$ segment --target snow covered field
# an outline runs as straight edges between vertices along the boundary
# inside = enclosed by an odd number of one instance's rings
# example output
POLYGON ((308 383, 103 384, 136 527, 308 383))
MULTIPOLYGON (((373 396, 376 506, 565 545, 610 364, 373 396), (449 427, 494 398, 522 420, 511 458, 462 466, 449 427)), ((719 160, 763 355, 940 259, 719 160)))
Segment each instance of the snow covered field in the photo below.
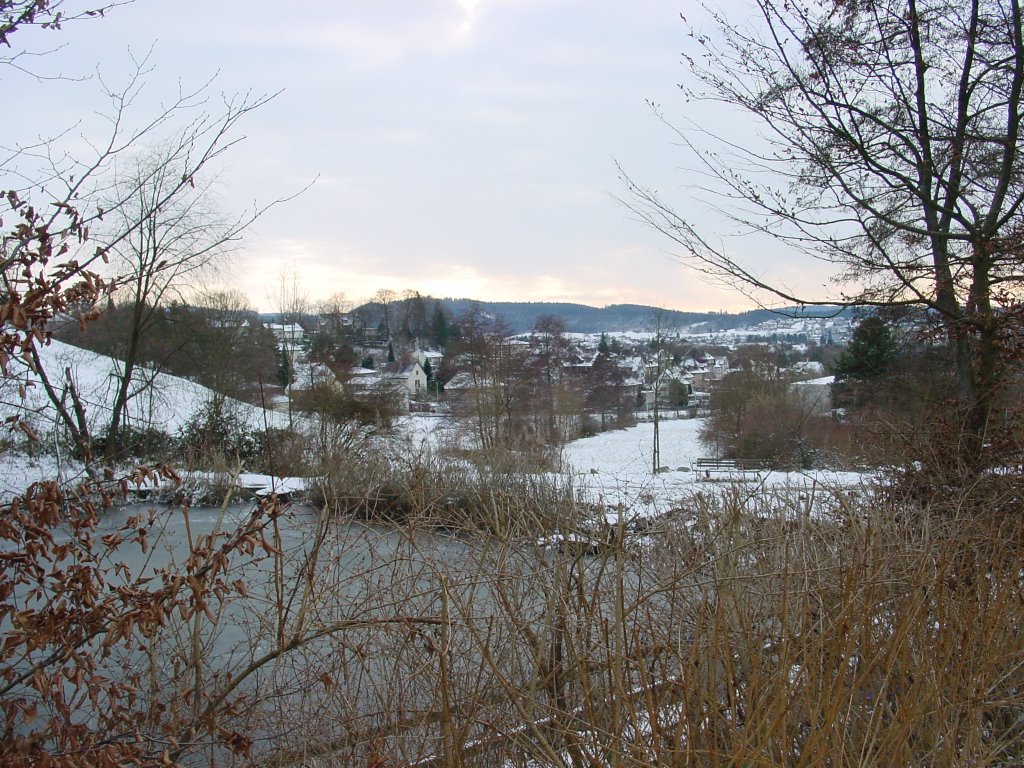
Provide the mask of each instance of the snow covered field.
MULTIPOLYGON (((82 465, 69 457, 58 437, 55 409, 48 399, 38 376, 18 363, 12 363, 12 377, 0 379, 0 420, 17 416, 29 426, 40 439, 34 457, 10 450, 0 460, 0 500, 8 499, 40 479, 54 479, 69 482, 82 478, 82 465)), ((58 341, 39 348, 43 366, 55 390, 66 397, 69 384, 78 392, 89 418, 90 429, 95 433, 102 432, 109 420, 118 381, 119 361, 58 341)), ((213 393, 208 389, 189 380, 167 374, 156 374, 144 368, 138 370, 132 391, 138 393, 129 401, 124 424, 135 427, 151 427, 171 435, 177 435, 210 399, 213 393)), ((229 401, 237 415, 254 429, 287 426, 287 414, 262 409, 242 402, 229 401)))
POLYGON ((573 474, 588 500, 608 506, 610 520, 618 515, 617 505, 621 504, 627 517, 656 515, 670 510, 675 501, 703 487, 733 483, 796 488, 857 486, 865 480, 860 473, 818 470, 810 472, 748 472, 740 474, 712 473, 711 481, 701 472, 690 471, 697 458, 712 455, 710 449, 703 447, 697 436, 703 419, 683 419, 660 422, 660 465, 669 469, 655 475, 652 471, 653 423, 646 422, 627 429, 608 432, 568 443, 562 454, 564 468, 573 474))

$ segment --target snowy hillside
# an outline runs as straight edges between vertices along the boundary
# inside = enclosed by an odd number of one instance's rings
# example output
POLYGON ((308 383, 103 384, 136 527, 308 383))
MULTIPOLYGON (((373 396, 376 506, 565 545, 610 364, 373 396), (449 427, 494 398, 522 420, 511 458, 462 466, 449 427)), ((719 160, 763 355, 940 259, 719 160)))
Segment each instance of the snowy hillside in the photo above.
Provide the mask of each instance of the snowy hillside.
MULTIPOLYGON (((101 432, 108 421, 118 382, 119 361, 57 341, 39 349, 44 370, 57 394, 66 398, 70 408, 69 383, 78 392, 87 413, 91 431, 101 432)), ((170 434, 177 434, 199 409, 213 397, 213 391, 185 379, 143 369, 136 372, 132 386, 132 396, 126 415, 126 425, 135 428, 151 427, 170 434)), ((55 409, 49 400, 37 375, 25 369, 12 370, 13 377, 0 381, 0 417, 19 415, 46 441, 52 440, 56 422, 55 409)), ((280 414, 232 400, 238 415, 256 428, 266 425, 284 427, 286 419, 280 414)))

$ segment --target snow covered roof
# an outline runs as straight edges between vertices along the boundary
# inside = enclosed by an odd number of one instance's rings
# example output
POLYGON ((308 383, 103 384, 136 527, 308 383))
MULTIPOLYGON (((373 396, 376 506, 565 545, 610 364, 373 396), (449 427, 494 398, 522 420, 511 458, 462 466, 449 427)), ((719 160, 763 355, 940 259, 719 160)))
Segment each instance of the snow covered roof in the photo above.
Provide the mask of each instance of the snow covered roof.
POLYGON ((798 387, 802 387, 827 386, 832 385, 835 381, 835 376, 825 376, 817 378, 798 382, 794 382, 793 386, 798 387))
POLYGON ((301 325, 293 323, 281 324, 283 323, 268 323, 266 327, 277 335, 289 336, 298 338, 304 336, 304 330, 301 325))
POLYGON ((821 362, 815 361, 802 361, 791 366, 791 370, 802 374, 823 375, 825 372, 825 367, 821 362))
POLYGON ((446 390, 465 390, 479 387, 484 388, 492 385, 492 381, 486 377, 474 377, 471 373, 465 372, 460 372, 454 376, 444 385, 446 390))
POLYGON ((414 374, 415 370, 420 367, 418 362, 407 364, 393 362, 385 365, 381 371, 383 375, 389 378, 400 378, 405 379, 414 374))

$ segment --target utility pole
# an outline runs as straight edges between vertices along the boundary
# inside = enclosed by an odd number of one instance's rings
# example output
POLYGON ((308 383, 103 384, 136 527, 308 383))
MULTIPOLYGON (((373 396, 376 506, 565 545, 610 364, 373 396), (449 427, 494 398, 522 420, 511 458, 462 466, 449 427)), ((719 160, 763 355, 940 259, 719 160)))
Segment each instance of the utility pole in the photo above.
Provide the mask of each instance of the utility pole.
POLYGON ((660 415, 659 404, 661 384, 661 378, 664 371, 664 347, 663 332, 664 315, 662 310, 656 310, 654 317, 655 335, 654 340, 656 365, 652 385, 653 407, 653 434, 652 457, 652 474, 657 474, 660 466, 660 415))

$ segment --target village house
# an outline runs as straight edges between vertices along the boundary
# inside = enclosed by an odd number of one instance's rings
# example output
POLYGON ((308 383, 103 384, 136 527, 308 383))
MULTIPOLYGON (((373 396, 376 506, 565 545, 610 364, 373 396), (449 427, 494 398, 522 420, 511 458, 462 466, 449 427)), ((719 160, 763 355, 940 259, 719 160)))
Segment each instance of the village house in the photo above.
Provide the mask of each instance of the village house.
POLYGON ((296 323, 267 323, 266 326, 273 334, 278 345, 283 348, 291 348, 293 349, 301 344, 305 337, 305 332, 302 326, 296 323))
POLYGON ((415 398, 427 394, 427 379, 424 369, 417 360, 406 364, 395 362, 386 364, 381 371, 382 377, 393 385, 403 387, 409 397, 415 398))
POLYGON ((819 416, 827 415, 833 409, 832 394, 832 386, 835 380, 835 376, 826 376, 808 380, 795 382, 789 385, 790 392, 794 394, 803 412, 808 415, 819 416))
POLYGON ((470 415, 479 414, 482 410, 492 414, 498 408, 497 404, 503 402, 509 395, 509 382, 495 379, 486 375, 479 375, 469 371, 461 371, 444 384, 444 400, 452 413, 458 415, 470 415))
POLYGON ((599 354, 596 350, 592 351, 571 350, 562 362, 562 369, 566 374, 581 377, 589 377, 593 370, 596 361, 599 354))
POLYGON ((423 349, 418 346, 412 354, 412 356, 421 367, 425 370, 429 361, 431 370, 436 372, 442 364, 444 357, 444 353, 432 348, 423 349))
POLYGON ((351 368, 348 373, 347 386, 353 397, 377 397, 384 395, 392 400, 396 409, 402 413, 409 413, 411 400, 425 395, 427 391, 427 381, 425 373, 417 361, 409 364, 393 363, 386 364, 381 370, 358 367, 351 368))

